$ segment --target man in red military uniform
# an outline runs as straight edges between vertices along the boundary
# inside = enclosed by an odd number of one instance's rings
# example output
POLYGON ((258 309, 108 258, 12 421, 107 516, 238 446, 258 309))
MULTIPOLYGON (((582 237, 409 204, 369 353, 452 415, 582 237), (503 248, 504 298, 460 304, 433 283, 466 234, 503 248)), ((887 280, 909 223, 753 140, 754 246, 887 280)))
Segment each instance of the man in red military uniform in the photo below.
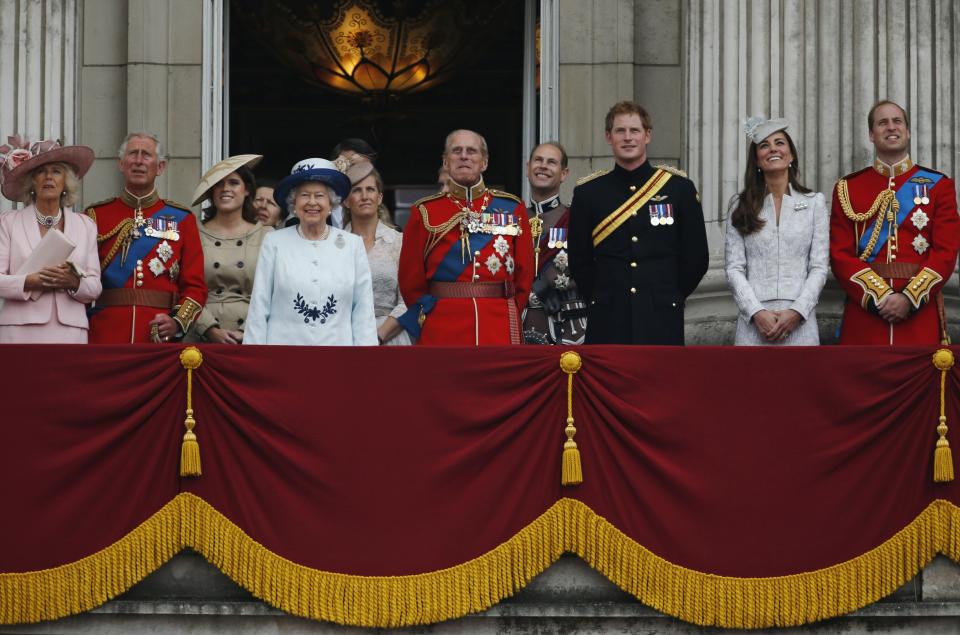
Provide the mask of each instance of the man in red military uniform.
POLYGON ((891 101, 881 101, 871 109, 868 118, 869 137, 876 149, 876 159, 873 166, 847 176, 837 183, 833 196, 830 243, 833 272, 849 297, 844 312, 840 338, 840 344, 937 344, 946 339, 946 326, 941 289, 954 270, 960 245, 960 230, 954 182, 942 173, 912 163, 907 152, 910 137, 908 115, 904 109, 891 101))
POLYGON ((518 344, 522 342, 521 313, 527 302, 533 278, 533 246, 524 203, 512 195, 486 188, 482 176, 488 165, 487 143, 479 134, 468 130, 456 130, 447 136, 443 161, 450 174, 449 191, 422 199, 413 205, 410 218, 405 228, 399 266, 399 287, 409 310, 399 321, 423 344, 477 345, 518 344))
POLYGON ((125 179, 124 191, 117 197, 91 206, 86 212, 97 223, 103 287, 103 293, 91 308, 89 342, 105 344, 178 341, 186 334, 207 299, 202 250, 195 218, 189 209, 160 198, 154 185, 166 166, 157 137, 146 133, 131 133, 120 148, 119 168, 125 179))

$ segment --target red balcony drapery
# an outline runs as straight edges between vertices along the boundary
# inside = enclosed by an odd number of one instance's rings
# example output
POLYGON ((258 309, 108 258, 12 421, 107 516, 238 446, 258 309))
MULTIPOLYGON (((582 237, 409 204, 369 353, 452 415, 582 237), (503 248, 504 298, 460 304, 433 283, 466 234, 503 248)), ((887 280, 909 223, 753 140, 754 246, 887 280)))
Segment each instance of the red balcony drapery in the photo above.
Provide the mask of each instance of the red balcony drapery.
MULTIPOLYGON (((934 349, 835 347, 787 349, 580 347, 583 367, 574 377, 573 409, 585 482, 573 488, 560 485, 567 387, 556 348, 390 348, 202 347, 203 365, 193 373, 193 401, 204 474, 192 479, 177 475, 187 393, 185 373, 177 358, 182 347, 7 346, 2 349, 4 421, 0 463, 7 522, 0 524, 0 621, 8 623, 51 619, 92 608, 131 586, 183 547, 193 547, 257 596, 296 615, 366 626, 397 626, 449 619, 485 608, 516 591, 565 551, 572 551, 645 603, 694 623, 742 627, 799 624, 851 611, 893 591, 939 552, 958 560, 960 485, 932 481, 941 374, 930 362, 934 349)), ((947 424, 960 423, 960 379, 953 369, 947 375, 947 424)))

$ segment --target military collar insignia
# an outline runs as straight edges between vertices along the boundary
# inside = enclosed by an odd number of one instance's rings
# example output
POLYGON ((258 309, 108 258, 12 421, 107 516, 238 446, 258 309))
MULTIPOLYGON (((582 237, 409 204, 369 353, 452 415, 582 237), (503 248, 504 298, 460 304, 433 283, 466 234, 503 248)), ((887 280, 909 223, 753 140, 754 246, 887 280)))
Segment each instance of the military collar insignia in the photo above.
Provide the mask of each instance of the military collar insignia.
POLYGON ((124 189, 120 196, 121 201, 128 206, 134 209, 145 209, 150 207, 160 200, 159 194, 155 188, 148 196, 138 197, 129 192, 128 190, 124 189))
POLYGON ((462 186, 451 179, 448 182, 448 190, 450 194, 456 198, 470 202, 482 196, 487 191, 482 176, 476 185, 470 186, 462 186))
POLYGON ((886 164, 877 157, 872 168, 880 174, 887 177, 894 177, 899 176, 909 171, 914 165, 908 154, 904 159, 892 165, 886 164))
POLYGON ((560 206, 560 196, 558 192, 556 195, 542 201, 532 201, 531 206, 536 212, 539 215, 553 210, 560 206))

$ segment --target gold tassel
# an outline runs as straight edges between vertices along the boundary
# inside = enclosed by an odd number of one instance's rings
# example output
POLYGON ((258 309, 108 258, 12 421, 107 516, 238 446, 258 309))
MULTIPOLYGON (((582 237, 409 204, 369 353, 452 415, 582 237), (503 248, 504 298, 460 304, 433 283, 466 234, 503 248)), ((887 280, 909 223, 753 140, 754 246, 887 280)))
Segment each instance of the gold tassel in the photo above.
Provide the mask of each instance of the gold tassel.
POLYGON ((937 369, 941 371, 940 386, 940 413, 938 425, 936 429, 939 436, 936 445, 934 456, 934 482, 950 482, 954 480, 954 470, 951 450, 946 435, 948 431, 947 421, 945 413, 945 387, 947 374, 954 364, 954 357, 951 351, 947 349, 940 349, 933 356, 933 363, 937 369))
POLYGON ((567 436, 563 449, 562 460, 562 476, 561 481, 563 486, 572 486, 581 484, 583 480, 581 460, 579 450, 576 443, 573 439, 576 433, 572 408, 573 380, 573 375, 580 370, 582 363, 580 356, 576 352, 568 351, 561 355, 560 365, 563 372, 567 374, 567 415, 565 432, 567 436))
POLYGON ((201 365, 203 360, 202 355, 197 347, 191 346, 182 350, 180 354, 180 362, 187 371, 187 397, 186 418, 184 424, 186 428, 181 447, 180 476, 185 477, 198 476, 202 475, 199 445, 196 435, 193 430, 197 422, 193 419, 192 398, 192 372, 201 365))

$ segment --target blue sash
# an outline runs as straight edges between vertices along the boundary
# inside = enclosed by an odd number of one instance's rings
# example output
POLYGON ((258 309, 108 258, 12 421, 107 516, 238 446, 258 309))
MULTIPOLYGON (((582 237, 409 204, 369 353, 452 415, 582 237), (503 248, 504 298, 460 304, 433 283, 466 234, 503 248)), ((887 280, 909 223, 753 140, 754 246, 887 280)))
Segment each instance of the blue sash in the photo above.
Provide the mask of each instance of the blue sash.
MULTIPOLYGON (((131 242, 129 251, 125 262, 121 264, 121 258, 115 256, 102 273, 103 289, 122 288, 134 273, 137 261, 142 260, 155 248, 163 238, 151 237, 141 234, 141 236, 131 242)), ((148 218, 154 218, 161 215, 171 217, 180 225, 189 212, 166 205, 148 218)))
MULTIPOLYGON (((436 281, 451 282, 456 281, 468 266, 472 266, 473 260, 473 252, 482 250, 494 237, 488 234, 470 233, 469 238, 470 255, 468 261, 464 264, 461 243, 458 239, 450 247, 447 253, 441 261, 431 279, 436 281)), ((429 294, 423 294, 398 320, 402 327, 414 338, 419 338, 420 334, 419 316, 421 312, 425 315, 430 313, 436 304, 437 298, 429 294)))
MULTIPOLYGON (((896 221, 897 226, 902 225, 917 206, 914 202, 915 185, 927 185, 930 192, 943 175, 919 169, 911 178, 904 182, 896 192, 896 199, 899 205, 899 210, 896 221)), ((880 234, 874 247, 865 262, 873 262, 880 250, 889 239, 889 222, 883 221, 881 227, 880 234)), ((860 240, 859 249, 861 255, 866 249, 873 231, 865 231, 860 240)), ((885 214, 887 210, 879 210, 877 214, 885 214)))

